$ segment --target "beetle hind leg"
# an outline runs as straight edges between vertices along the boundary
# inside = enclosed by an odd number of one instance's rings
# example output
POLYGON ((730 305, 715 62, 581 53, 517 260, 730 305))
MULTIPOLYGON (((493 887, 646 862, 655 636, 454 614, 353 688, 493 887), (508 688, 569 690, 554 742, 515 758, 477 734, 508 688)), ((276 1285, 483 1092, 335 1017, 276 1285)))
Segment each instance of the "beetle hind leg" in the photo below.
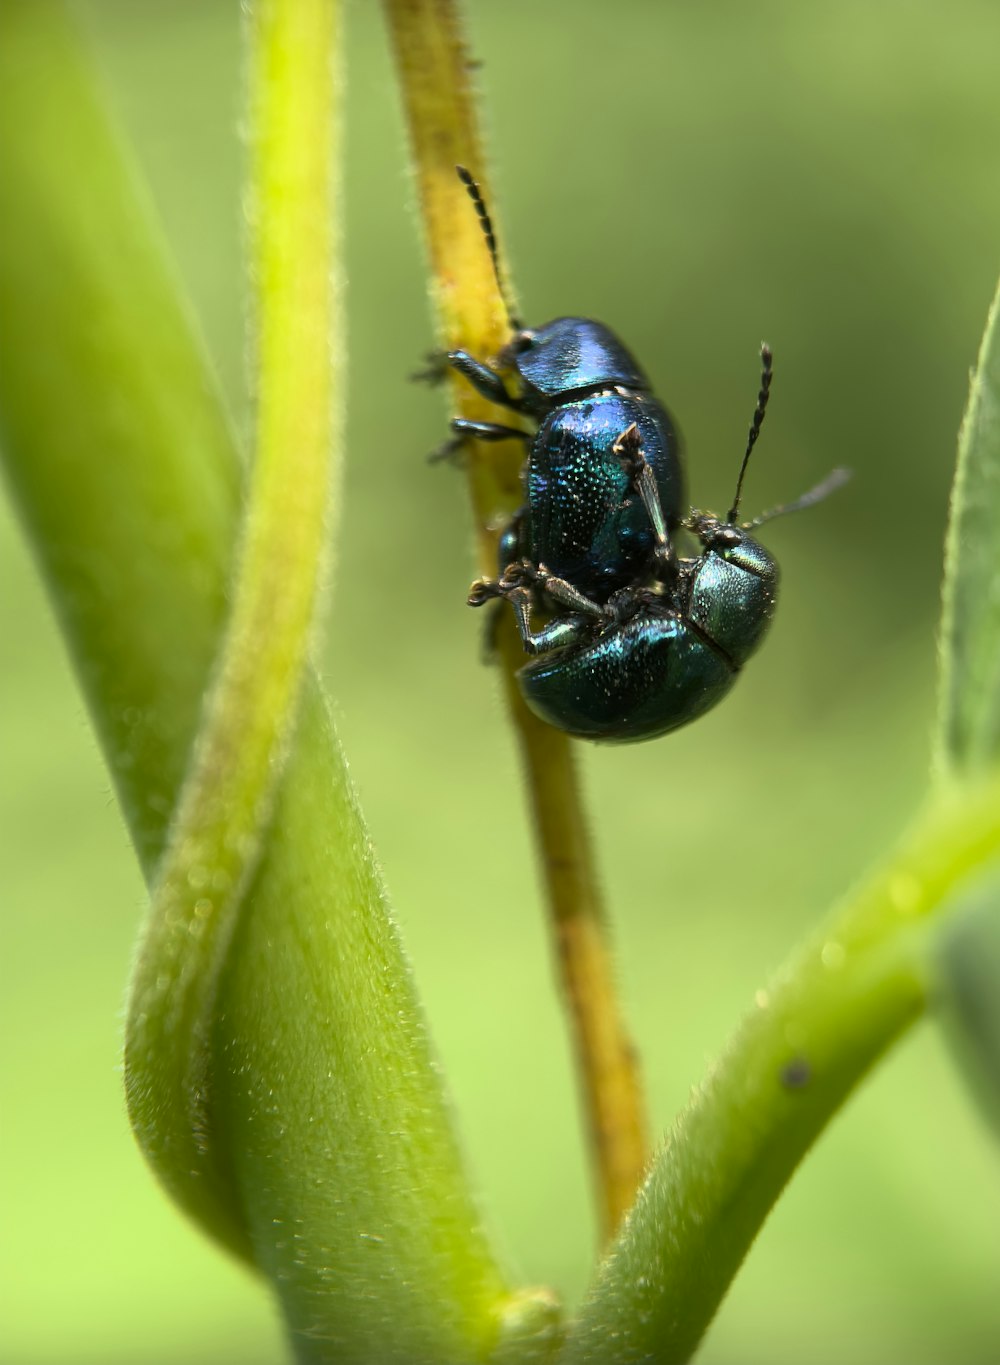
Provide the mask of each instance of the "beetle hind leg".
POLYGON ((533 604, 533 592, 525 586, 508 590, 507 597, 515 612, 516 621, 524 650, 530 657, 573 644, 586 634, 592 625, 587 617, 573 612, 557 617, 535 632, 531 627, 531 612, 533 604))
POLYGON ((429 463, 449 461, 453 463, 460 463, 460 457, 470 439, 493 443, 517 438, 526 443, 532 441, 532 434, 521 429, 498 423, 479 421, 457 417, 451 420, 452 437, 430 454, 427 458, 429 463))
POLYGON ((531 565, 529 561, 521 560, 509 564, 500 579, 478 579, 472 585, 468 599, 469 606, 479 607, 492 600, 507 600, 513 608, 521 641, 526 653, 533 656, 574 643, 592 628, 594 617, 603 615, 603 609, 580 594, 567 583, 548 574, 544 567, 531 565), (542 588, 555 603, 569 608, 567 614, 558 616, 538 630, 532 630, 531 613, 535 603, 535 585, 542 588))

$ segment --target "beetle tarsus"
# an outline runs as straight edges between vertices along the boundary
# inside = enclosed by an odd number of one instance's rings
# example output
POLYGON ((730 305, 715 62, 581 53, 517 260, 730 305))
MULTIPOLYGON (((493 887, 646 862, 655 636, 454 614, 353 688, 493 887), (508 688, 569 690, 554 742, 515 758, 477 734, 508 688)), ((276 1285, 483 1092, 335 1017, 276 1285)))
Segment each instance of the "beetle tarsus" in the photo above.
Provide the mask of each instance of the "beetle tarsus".
POLYGON ((409 376, 411 382, 427 384, 431 386, 437 386, 443 383, 450 368, 446 352, 441 351, 429 351, 424 358, 424 368, 412 372, 409 376))
POLYGON ((498 580, 481 578, 474 581, 469 590, 467 598, 467 604, 472 607, 481 607, 489 601, 503 598, 507 596, 507 592, 498 580))

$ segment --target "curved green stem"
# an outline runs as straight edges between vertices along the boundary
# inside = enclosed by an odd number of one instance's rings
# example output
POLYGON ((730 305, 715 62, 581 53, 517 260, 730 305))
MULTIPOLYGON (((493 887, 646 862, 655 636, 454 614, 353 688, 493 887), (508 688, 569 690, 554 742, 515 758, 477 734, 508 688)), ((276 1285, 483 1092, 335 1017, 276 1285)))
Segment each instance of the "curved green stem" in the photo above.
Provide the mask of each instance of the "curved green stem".
POLYGON ((175 1196, 193 1208, 225 1202, 235 1230, 240 1224, 211 1132, 208 1030, 221 967, 269 817, 276 778, 290 737, 319 588, 330 490, 330 462, 341 349, 331 268, 335 174, 333 37, 335 8, 330 0, 262 0, 251 8, 252 272, 258 299, 256 446, 232 611, 192 758, 160 867, 133 981, 126 1045, 126 1083, 132 1122, 147 1155, 175 1196))
POLYGON ((688 1107, 679 1116, 572 1330, 560 1365, 620 1365, 647 1360, 665 1365, 689 1360, 767 1214, 807 1149, 872 1064, 925 1009, 932 981, 930 943, 962 883, 996 858, 1000 845, 1000 784, 941 795, 918 822, 894 859, 774 978, 688 1107))
MULTIPOLYGON (((511 1304, 471 1198, 416 993, 327 709, 310 669, 305 669, 294 734, 286 735, 309 618, 302 577, 294 588, 297 627, 281 622, 280 690, 263 684, 255 699, 267 712, 251 732, 258 761, 269 732, 279 779, 272 799, 259 765, 234 795, 237 827, 246 831, 251 790, 259 796, 259 853, 224 836, 217 852, 227 881, 235 867, 248 883, 218 978, 193 938, 194 970, 215 994, 208 1039, 210 1143, 226 1170, 194 1191, 204 1227, 251 1256, 279 1293, 295 1351, 303 1360, 463 1364, 489 1356, 511 1304)), ((151 878, 188 761, 226 612, 230 562, 239 516, 238 460, 216 389, 147 210, 113 134, 89 64, 59 0, 5 0, 0 6, 0 419, 5 462, 27 534, 41 562, 143 865, 151 878)), ((298 439, 293 375, 271 378, 272 442, 298 439)), ((285 62, 296 48, 278 46, 274 74, 295 102, 304 97, 285 62)), ((271 545, 287 571, 306 574, 280 526, 271 545)), ((325 364, 326 337, 308 358, 286 351, 285 365, 325 364)), ((259 562, 253 602, 262 605, 268 570, 259 562)), ((275 162, 268 194, 287 192, 275 162)), ((320 533, 317 509, 304 509, 310 535, 320 533)), ((275 366, 283 345, 261 336, 275 366)), ((317 81, 318 53, 300 56, 317 81)), ((248 694, 234 688, 232 705, 249 704, 248 694)))

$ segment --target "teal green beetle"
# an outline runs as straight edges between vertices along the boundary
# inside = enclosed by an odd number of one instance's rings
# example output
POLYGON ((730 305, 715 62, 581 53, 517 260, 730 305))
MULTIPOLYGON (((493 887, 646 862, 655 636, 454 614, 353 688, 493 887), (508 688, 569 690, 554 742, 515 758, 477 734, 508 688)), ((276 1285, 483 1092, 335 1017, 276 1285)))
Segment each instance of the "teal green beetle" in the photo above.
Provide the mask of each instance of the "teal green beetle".
MULTIPOLYGON (((477 607, 492 598, 508 599, 515 611, 522 642, 531 659, 516 675, 526 703, 541 719, 573 736, 620 743, 655 738, 695 720, 716 705, 732 689, 740 670, 765 638, 775 610, 779 577, 777 562, 749 531, 778 516, 816 504, 846 480, 848 471, 838 470, 792 504, 776 508, 744 526, 737 523, 743 478, 764 417, 772 373, 771 352, 764 347, 762 384, 733 503, 726 520, 693 510, 684 525, 701 547, 698 556, 674 560, 671 575, 636 580, 600 604, 579 591, 574 584, 525 559, 511 561, 498 580, 479 580, 470 591, 469 604, 477 607), (540 608, 553 616, 540 630, 532 630, 531 612, 540 608)), ((635 430, 623 433, 619 447, 636 479, 642 478, 643 460, 635 430)))
MULTIPOLYGON (((581 609, 579 602, 558 619, 560 638, 542 631, 532 635, 522 598, 514 600, 527 650, 537 655, 516 676, 529 708, 549 723, 576 736, 609 741, 633 741, 657 737, 696 719, 717 704, 732 687, 743 664, 761 643, 773 618, 780 572, 772 556, 740 527, 696 514, 689 525, 703 546, 699 557, 679 561, 677 579, 667 592, 645 589, 625 590, 599 615, 581 609)), ((539 585, 553 597, 559 590, 543 582, 539 585)))

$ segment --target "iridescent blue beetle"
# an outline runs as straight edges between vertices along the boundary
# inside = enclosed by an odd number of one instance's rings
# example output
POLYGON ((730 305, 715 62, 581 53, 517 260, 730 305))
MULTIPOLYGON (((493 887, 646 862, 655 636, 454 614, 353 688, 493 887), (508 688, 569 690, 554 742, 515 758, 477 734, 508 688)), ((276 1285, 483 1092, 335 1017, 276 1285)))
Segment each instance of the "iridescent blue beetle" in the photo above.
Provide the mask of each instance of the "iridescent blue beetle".
MULTIPOLYGON (((600 604, 652 568, 670 574, 671 532, 679 526, 684 512, 684 492, 678 438, 669 414, 652 394, 646 377, 622 342, 604 325, 585 318, 559 318, 539 328, 525 329, 507 308, 513 336, 498 358, 499 368, 512 370, 518 379, 518 394, 510 394, 500 373, 460 349, 444 358, 488 400, 536 420, 538 428, 531 432, 503 424, 455 418, 451 424, 455 436, 442 453, 446 453, 470 438, 488 441, 517 439, 529 446, 524 476, 526 500, 500 540, 500 568, 521 557, 541 564, 600 604), (623 432, 636 428, 648 472, 639 483, 618 448, 623 432)), ((465 167, 457 170, 477 210, 505 303, 493 228, 478 186, 465 167)))
MULTIPOLYGON (((775 516, 812 505, 847 479, 840 469, 800 499, 741 526, 737 521, 744 475, 765 416, 772 374, 771 352, 762 347, 762 382, 731 509, 725 520, 695 510, 682 520, 682 480, 675 429, 630 354, 609 329, 588 319, 562 318, 537 329, 525 329, 511 317, 513 338, 499 357, 500 367, 515 370, 522 390, 512 397, 499 373, 462 350, 449 353, 446 360, 491 401, 539 419, 534 434, 498 424, 453 419, 454 446, 471 437, 484 440, 521 439, 530 444, 525 472, 527 501, 500 539, 500 577, 474 582, 468 600, 474 607, 499 597, 512 603, 529 662, 516 675, 526 702, 540 718, 572 735, 607 741, 634 741, 656 737, 694 720, 721 700, 767 632, 776 604, 779 568, 771 556, 748 532, 775 516), (670 533, 682 527, 699 541, 697 557, 679 559, 670 533), (552 618, 539 631, 532 630, 531 611, 540 609, 552 618)), ((480 191, 467 170, 457 168, 478 212, 502 292, 494 233, 480 191)))

